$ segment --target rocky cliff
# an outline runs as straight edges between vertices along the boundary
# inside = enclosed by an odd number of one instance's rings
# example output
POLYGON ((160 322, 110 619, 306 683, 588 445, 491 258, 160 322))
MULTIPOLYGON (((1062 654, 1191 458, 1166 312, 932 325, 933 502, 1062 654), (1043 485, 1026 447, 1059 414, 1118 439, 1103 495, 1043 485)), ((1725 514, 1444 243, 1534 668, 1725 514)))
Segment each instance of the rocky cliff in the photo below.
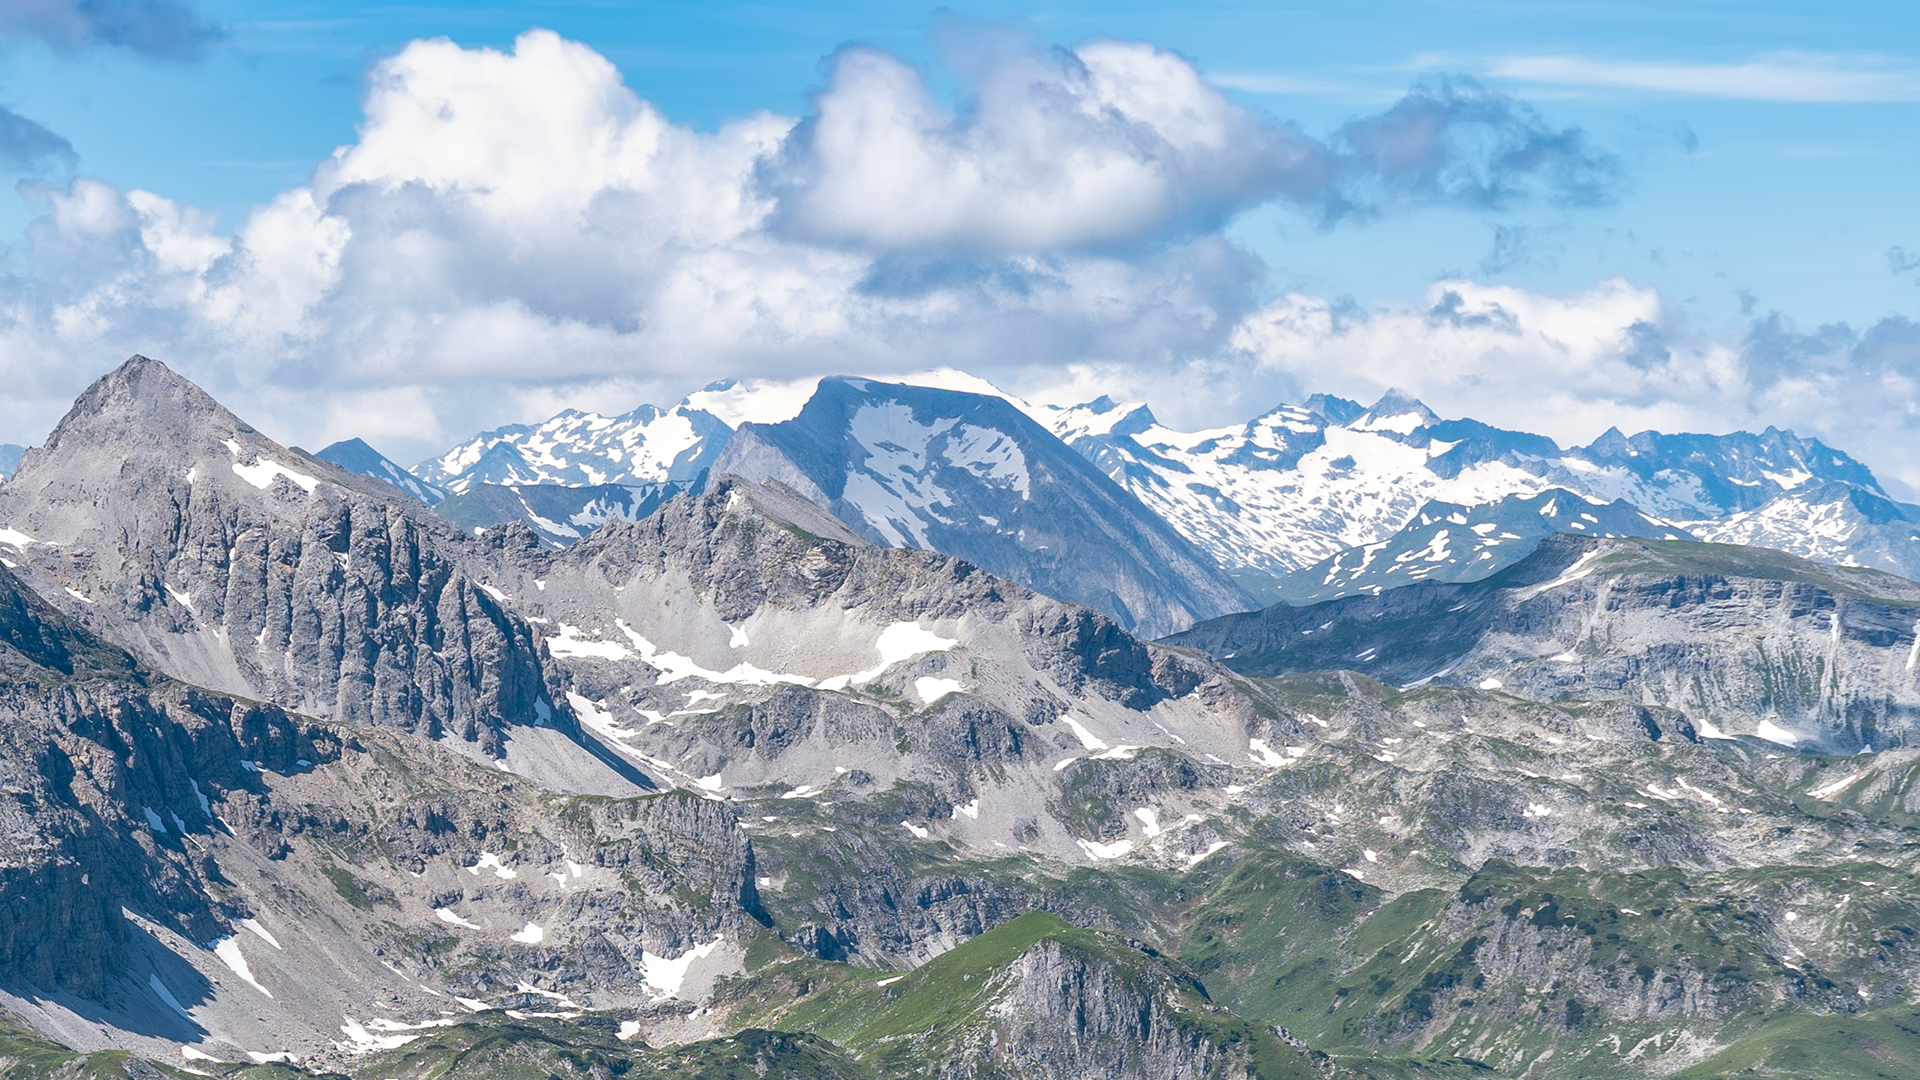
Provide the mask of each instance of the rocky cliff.
POLYGON ((136 357, 89 388, 42 446, 30 452, 0 491, 0 541, 17 571, 69 615, 178 679, 326 718, 386 725, 432 738, 451 736, 497 756, 509 725, 570 725, 570 714, 549 690, 530 626, 473 583, 461 562, 461 532, 386 483, 359 476, 272 442, 157 361, 136 357))
POLYGON ((1557 534, 1526 560, 1484 581, 1468 584, 1433 583, 1301 607, 1281 605, 1204 624, 1169 641, 1206 650, 1241 672, 1258 675, 1345 668, 1393 683, 1479 686, 1547 701, 1574 696, 1656 706, 1686 715, 1705 736, 1757 735, 1775 742, 1847 753, 1911 741, 1920 716, 1920 675, 1913 664, 1920 618, 1920 585, 1878 570, 1826 565, 1760 549, 1678 542, 1592 539, 1557 534))

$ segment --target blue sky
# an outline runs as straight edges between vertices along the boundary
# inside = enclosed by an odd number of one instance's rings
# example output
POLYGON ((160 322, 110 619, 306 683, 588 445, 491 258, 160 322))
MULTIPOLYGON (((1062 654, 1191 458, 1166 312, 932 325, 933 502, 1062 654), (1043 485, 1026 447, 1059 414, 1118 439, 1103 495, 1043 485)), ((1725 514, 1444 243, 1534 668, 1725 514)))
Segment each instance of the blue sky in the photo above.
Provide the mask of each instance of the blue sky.
MULTIPOLYGON (((1920 316, 1920 23, 1906 6, 1889 3, 520 4, 462 6, 119 0, 115 5, 44 0, 38 16, 0 13, 0 106, 72 147, 13 164, 24 197, 0 203, 16 310, 33 310, 40 328, 0 342, 0 370, 23 388, 0 408, 0 441, 36 441, 62 398, 120 358, 113 350, 147 341, 225 396, 236 396, 308 441, 362 418, 402 454, 454 440, 466 426, 532 418, 563 404, 617 408, 678 394, 716 374, 805 374, 838 361, 872 371, 956 363, 1044 397, 1111 385, 1189 422, 1249 413, 1318 388, 1363 395, 1387 384, 1410 384, 1446 411, 1587 439, 1616 416, 1620 424, 1730 428, 1792 424, 1870 457, 1858 419, 1862 399, 1882 411, 1872 441, 1903 437, 1920 360, 1908 361, 1902 321, 1920 316), (768 199, 769 215, 739 237, 769 237, 816 273, 828 258, 868 297, 937 280, 952 314, 883 312, 867 303, 839 327, 714 339, 647 336, 663 317, 654 272, 586 316, 512 281, 452 286, 398 316, 363 289, 351 310, 352 246, 306 300, 245 341, 211 331, 182 296, 201 295, 235 271, 202 259, 200 291, 137 268, 158 258, 150 227, 138 253, 95 239, 76 248, 76 183, 97 181, 123 203, 136 190, 207 215, 195 235, 231 238, 284 193, 310 189, 335 200, 319 210, 350 223, 355 245, 374 236, 372 211, 314 169, 338 148, 356 146, 371 82, 414 41, 449 38, 459 50, 434 64, 514 50, 520 34, 546 28, 608 60, 629 89, 678 130, 717 140, 761 111, 804 122, 742 180, 768 199), (1204 172, 1223 177, 1241 165, 1214 163, 1176 182, 1175 210, 1028 248, 996 240, 985 252, 972 218, 939 235, 788 210, 826 180, 816 146, 804 177, 779 187, 768 163, 796 161, 794 139, 812 138, 818 95, 865 46, 916 71, 963 139, 989 71, 1007 71, 1011 56, 1136 41, 1175 55, 1253 124, 1271 151, 1326 148, 1358 172, 1304 194, 1303 180, 1253 171, 1216 191, 1204 172), (407 350, 457 349, 418 337, 420 324, 454 325, 475 307, 517 302, 554 335, 517 338, 529 352, 597 350, 594 360, 545 377, 513 370, 510 358, 408 376, 407 350), (1407 101, 1457 117, 1500 113, 1481 126, 1458 126, 1450 164, 1428 177, 1376 156, 1356 167, 1372 118, 1408 117, 1407 101), (1464 281, 1466 306, 1541 318, 1536 342, 1410 346, 1408 313, 1434 309, 1436 281, 1464 281), (1119 319, 1084 315, 1083 300, 1028 305, 1038 278, 1135 314, 1119 319), (1670 360, 1655 378, 1622 342, 1652 324, 1670 360), (1572 344, 1551 319, 1606 323, 1612 345, 1572 344), (383 320, 381 366, 362 362, 368 342, 344 338, 383 320), (1295 325, 1311 307, 1327 327, 1276 339, 1258 326, 1295 325), (1639 382, 1619 388, 1601 354, 1617 352, 1639 382), (981 330, 998 316, 1025 328, 1010 339, 981 330), (1564 168, 1532 165, 1535 152, 1562 153, 1564 168), (1538 368, 1534 379, 1500 380, 1514 364, 1538 368)), ((449 191, 481 181, 382 174, 449 191)), ((155 211, 127 202, 122 220, 152 222, 155 211)))

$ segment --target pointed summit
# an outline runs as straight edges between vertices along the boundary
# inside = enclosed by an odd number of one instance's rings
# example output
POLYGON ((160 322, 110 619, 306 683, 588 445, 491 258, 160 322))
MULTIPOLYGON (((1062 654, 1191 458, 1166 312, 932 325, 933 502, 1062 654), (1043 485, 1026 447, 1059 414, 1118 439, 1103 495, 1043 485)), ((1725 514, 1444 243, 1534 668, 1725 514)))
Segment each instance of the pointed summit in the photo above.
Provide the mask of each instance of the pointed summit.
MULTIPOLYGON (((190 381, 161 362, 137 353, 116 369, 95 381, 76 401, 51 434, 37 459, 43 460, 60 452, 67 443, 119 442, 132 437, 168 442, 177 450, 220 445, 220 439, 259 434, 190 381)), ((31 469, 31 460, 22 466, 31 469)))
POLYGON ((1344 425, 1352 422, 1364 414, 1366 410, 1358 402, 1326 394, 1316 393, 1307 398, 1304 407, 1308 412, 1318 415, 1331 424, 1344 425))
POLYGON ((69 617, 175 679, 326 718, 377 724, 452 740, 494 758, 503 753, 509 727, 535 725, 570 730, 571 713, 546 685, 535 633, 467 574, 462 531, 401 491, 269 439, 166 365, 138 355, 87 388, 41 449, 28 453, 18 474, 0 488, 0 527, 17 537, 18 577, 69 617))
POLYGON ((243 503, 292 525, 305 519, 307 500, 323 488, 337 495, 343 489, 384 502, 418 503, 389 484, 371 482, 267 437, 168 365, 138 354, 87 387, 42 446, 25 455, 7 490, 24 503, 16 511, 0 500, 0 517, 31 511, 51 535, 75 538, 112 520, 134 533, 170 526, 182 506, 198 498, 243 503))
POLYGON ((333 463, 352 472, 382 480, 418 499, 427 506, 437 505, 447 497, 447 492, 438 486, 422 480, 383 455, 359 438, 335 442, 313 456, 333 463))
POLYGON ((1356 430, 1387 431, 1405 435, 1440 422, 1440 417, 1417 399, 1398 389, 1390 389, 1360 416, 1348 425, 1356 430))

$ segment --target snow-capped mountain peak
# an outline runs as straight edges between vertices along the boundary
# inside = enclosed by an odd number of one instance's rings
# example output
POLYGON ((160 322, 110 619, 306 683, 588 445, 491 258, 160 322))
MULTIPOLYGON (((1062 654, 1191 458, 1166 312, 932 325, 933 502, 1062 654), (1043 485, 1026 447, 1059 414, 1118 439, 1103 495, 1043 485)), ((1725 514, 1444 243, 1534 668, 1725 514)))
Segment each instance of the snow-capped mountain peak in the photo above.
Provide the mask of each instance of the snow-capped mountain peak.
POLYGON ((1090 402, 1073 406, 1044 405, 1024 410, 1064 440, 1070 441, 1075 437, 1137 434, 1159 425, 1158 421, 1145 403, 1116 403, 1109 396, 1103 395, 1090 402))
POLYGON ((485 432, 416 468, 415 474, 458 495, 478 483, 591 485, 681 482, 696 478, 716 456, 731 427, 710 412, 682 404, 667 412, 648 404, 616 417, 568 409, 538 425, 511 425, 485 432))
POLYGON ((1248 606, 1246 597, 1166 521, 1155 515, 1055 438, 1006 396, 849 377, 825 379, 797 417, 774 425, 742 425, 714 469, 755 480, 775 479, 821 504, 865 537, 881 544, 939 550, 1030 585, 1052 596, 1087 603, 1149 633, 1164 633, 1204 617, 1248 606))
POLYGON ((1346 425, 1355 430, 1375 432, 1390 432, 1403 436, 1409 436, 1421 429, 1430 427, 1440 422, 1440 417, 1423 403, 1399 390, 1390 390, 1370 408, 1346 425))
POLYGON ((1383 540, 1349 549, 1291 575, 1279 588, 1279 597, 1295 606, 1427 581, 1468 582, 1482 580, 1530 555, 1545 535, 1564 533, 1606 538, 1635 537, 1665 540, 1694 539, 1686 529, 1644 515, 1625 501, 1603 502, 1560 488, 1550 488, 1533 495, 1510 495, 1496 502, 1467 506, 1436 501, 1426 504, 1401 530, 1383 540))
MULTIPOLYGON (((1409 394, 1391 390, 1369 405, 1325 394, 1276 407, 1243 423, 1195 431, 1171 429, 1145 404, 1103 396, 1072 406, 1033 404, 963 371, 943 369, 903 377, 725 381, 711 384, 666 411, 646 404, 617 417, 570 410, 537 425, 513 425, 482 434, 416 471, 456 495, 482 484, 570 486, 688 484, 715 465, 742 426, 770 429, 795 424, 831 383, 835 401, 888 386, 1000 400, 1069 445, 1258 598, 1273 598, 1278 580, 1347 551, 1391 541, 1431 502, 1473 508, 1559 489, 1602 505, 1620 504, 1704 538, 1773 546, 1812 558, 1855 561, 1905 574, 1920 574, 1920 541, 1906 537, 1917 511, 1892 502, 1865 467, 1839 451, 1776 429, 1720 435, 1605 432, 1586 447, 1563 448, 1551 438, 1439 415, 1409 394)), ((1007 514, 988 508, 961 522, 954 469, 967 469, 981 483, 1008 481, 1031 463, 1032 450, 1019 440, 975 443, 966 432, 982 427, 888 389, 888 398, 830 424, 863 455, 821 486, 821 498, 859 504, 864 533, 878 542, 960 550, 960 529, 1002 536, 1007 514)), ((824 445, 778 451, 808 471, 844 450, 824 445)), ((993 566, 1017 578, 1024 573, 1010 560, 993 566)))
POLYGON ((1717 435, 1606 432, 1587 447, 1565 449, 1543 436, 1501 429, 1470 419, 1443 419, 1409 395, 1390 391, 1369 407, 1319 394, 1302 405, 1283 405, 1237 427, 1180 433, 1161 425, 1122 425, 1120 409, 1098 401, 1046 413, 1050 428, 1178 528, 1260 596, 1272 597, 1275 580, 1348 549, 1387 542, 1430 501, 1473 507, 1558 487, 1606 505, 1620 501, 1653 519, 1678 522, 1702 537, 1763 537, 1766 543, 1804 556, 1832 560, 1856 541, 1874 548, 1862 561, 1900 573, 1920 573, 1920 541, 1901 557, 1893 539, 1864 539, 1874 530, 1906 528, 1908 511, 1889 501, 1869 470, 1843 453, 1777 429, 1717 435), (1820 492, 1835 483, 1890 511, 1877 514, 1820 492), (1872 520, 1898 514, 1897 526, 1872 520))

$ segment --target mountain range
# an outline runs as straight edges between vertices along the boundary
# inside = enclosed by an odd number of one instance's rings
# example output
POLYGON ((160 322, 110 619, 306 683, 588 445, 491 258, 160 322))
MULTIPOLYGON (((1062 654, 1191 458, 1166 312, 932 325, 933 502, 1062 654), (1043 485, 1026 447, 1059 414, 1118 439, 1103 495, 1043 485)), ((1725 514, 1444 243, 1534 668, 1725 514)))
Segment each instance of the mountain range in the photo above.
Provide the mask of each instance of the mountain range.
POLYGON ((1552 451, 1389 399, 1369 409, 1327 398, 1149 459, 1123 456, 1173 445, 1136 407, 1042 410, 965 388, 829 378, 755 412, 726 412, 727 437, 691 479, 605 474, 578 490, 653 490, 655 506, 575 523, 544 501, 574 485, 478 477, 437 505, 501 490, 522 501, 483 523, 451 520, 367 454, 305 453, 272 440, 160 363, 136 357, 92 386, 0 491, 0 1027, 0 1056, 18 1076, 1002 1078, 1881 1077, 1920 1055, 1920 855, 1920 584, 1877 567, 1839 565, 1711 534, 1841 493, 1859 515, 1891 501, 1845 456, 1787 435, 1624 439, 1621 490, 1559 482, 1614 450, 1552 451), (1137 493, 1211 461, 1204 479, 1247 486, 1246 537, 1322 537, 1283 582, 1312 588, 1254 612, 1204 538, 1137 493), (1334 482, 1363 462, 1416 488, 1405 517, 1334 482), (1308 481, 1358 532, 1284 517, 1308 481))
MULTIPOLYGON (((416 468, 417 479, 456 492, 494 483, 537 494, 541 510, 504 491, 484 494, 489 511, 460 511, 474 525, 497 523, 516 513, 554 544, 607 518, 607 483, 635 487, 622 506, 642 505, 659 484, 700 485, 712 469, 783 477, 877 543, 927 547, 968 558, 1036 589, 1095 606, 1149 635, 1171 632, 1204 618, 1279 600, 1318 599, 1415 580, 1488 574, 1524 556, 1546 531, 1577 531, 1608 506, 1605 534, 1679 537, 1773 548, 1821 561, 1920 576, 1920 509, 1892 500, 1867 468, 1840 451, 1777 429, 1720 436, 1609 431, 1585 447, 1562 448, 1546 437, 1439 417, 1415 399, 1391 392, 1369 406, 1321 394, 1238 425, 1189 433, 1166 428, 1146 406, 1103 399, 1072 407, 1033 405, 957 371, 900 383, 844 378, 773 384, 717 383, 666 411, 647 406, 617 417, 568 411, 541 425, 498 428, 416 468), (1434 541, 1417 521, 1467 515, 1472 526, 1517 521, 1515 503, 1557 491, 1586 502, 1585 509, 1531 523, 1499 544, 1452 542, 1409 577, 1410 553, 1434 541), (1053 462, 1045 477, 1068 504, 1003 499, 995 486, 1016 474, 981 457, 994 445, 1053 462), (1112 485, 1062 463, 1060 443, 1079 453, 1112 485), (966 431, 995 433, 980 443, 930 429, 951 419, 966 431), (919 410, 896 431, 889 408, 919 410), (1020 529, 1002 523, 1010 506, 1024 511, 1020 529)), ((400 467, 382 459, 356 471, 386 477, 400 467)))

